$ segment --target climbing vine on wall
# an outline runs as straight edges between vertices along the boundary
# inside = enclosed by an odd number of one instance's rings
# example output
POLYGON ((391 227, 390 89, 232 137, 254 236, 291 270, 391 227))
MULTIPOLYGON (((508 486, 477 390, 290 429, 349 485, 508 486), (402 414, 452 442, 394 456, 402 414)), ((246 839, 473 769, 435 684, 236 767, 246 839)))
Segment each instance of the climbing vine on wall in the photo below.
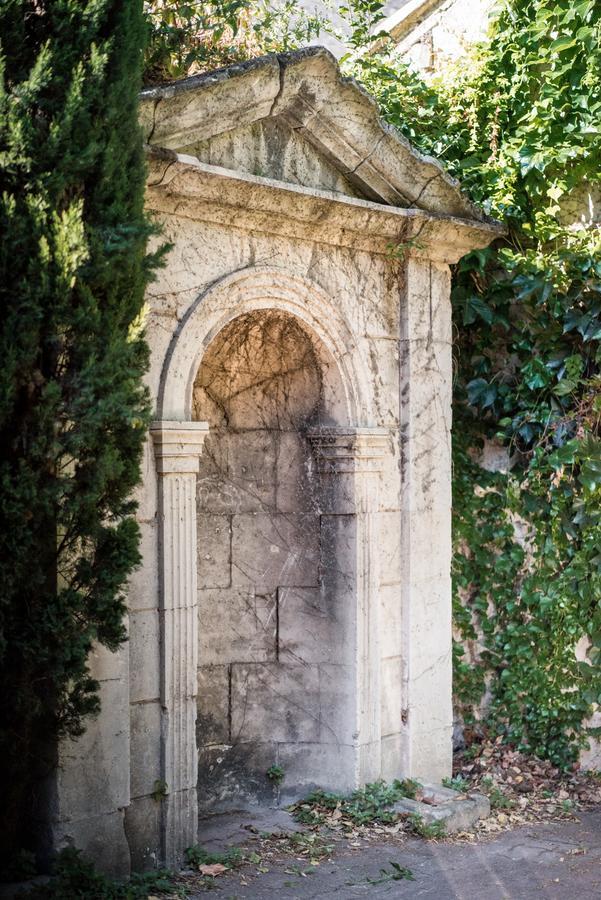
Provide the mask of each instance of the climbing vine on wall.
POLYGON ((508 237, 492 248, 470 254, 456 267, 453 294, 456 354, 454 476, 455 695, 458 707, 468 719, 489 687, 488 723, 519 745, 563 765, 571 763, 586 740, 585 724, 600 696, 601 598, 601 372, 601 236, 593 215, 601 202, 601 9, 596 2, 546 2, 542 0, 506 0, 497 7, 488 44, 475 50, 470 60, 426 85, 388 53, 358 59, 353 68, 379 100, 386 117, 423 149, 440 157, 476 200, 507 224, 508 237), (491 440, 506 447, 510 472, 488 472, 477 464, 478 449, 491 440))
MULTIPOLYGON (((406 67, 387 41, 374 35, 383 12, 379 0, 350 0, 346 7, 348 52, 342 63, 378 100, 383 116, 423 150, 440 158, 476 201, 507 224, 508 236, 491 248, 467 255, 455 269, 453 294, 455 337, 454 543, 455 689, 457 707, 466 721, 474 717, 487 693, 487 724, 518 745, 566 766, 573 762, 587 737, 586 723, 601 695, 601 330, 601 235, 594 216, 601 208, 601 5, 594 0, 502 0, 494 13, 488 42, 428 84, 406 67), (509 471, 486 471, 477 460, 482 447, 505 447, 509 471)), ((273 5, 246 1, 229 5, 229 26, 217 37, 228 46, 223 61, 280 48, 273 5)), ((175 24, 154 19, 154 65, 170 70, 165 32, 175 24)), ((289 19, 287 47, 296 45, 321 23, 289 19)), ((188 39, 186 65, 203 67, 203 57, 188 39)), ((220 19, 220 3, 191 4, 220 19)))

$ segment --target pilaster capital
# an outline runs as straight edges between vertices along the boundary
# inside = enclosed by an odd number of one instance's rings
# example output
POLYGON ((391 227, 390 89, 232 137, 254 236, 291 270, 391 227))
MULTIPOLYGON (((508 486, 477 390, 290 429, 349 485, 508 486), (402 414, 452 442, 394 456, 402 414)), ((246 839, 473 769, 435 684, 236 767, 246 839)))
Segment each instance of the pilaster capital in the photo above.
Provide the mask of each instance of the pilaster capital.
POLYGON ((205 439, 209 431, 209 426, 207 422, 186 421, 167 421, 163 420, 152 422, 150 432, 154 445, 157 472, 161 475, 183 473, 197 473, 205 439))
POLYGON ((370 472, 379 472, 382 468, 389 444, 389 433, 386 428, 376 427, 341 427, 326 426, 309 429, 307 435, 317 462, 319 471, 323 474, 340 474, 370 472))

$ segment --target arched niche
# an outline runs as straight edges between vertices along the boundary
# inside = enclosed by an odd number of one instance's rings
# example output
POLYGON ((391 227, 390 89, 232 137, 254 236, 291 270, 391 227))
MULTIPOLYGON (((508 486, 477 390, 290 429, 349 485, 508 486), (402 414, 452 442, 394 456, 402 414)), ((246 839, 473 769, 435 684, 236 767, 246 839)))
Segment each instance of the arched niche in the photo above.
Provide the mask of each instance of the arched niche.
POLYGON ((338 563, 345 557, 338 546, 337 517, 324 513, 321 478, 310 439, 318 431, 346 424, 347 404, 339 369, 322 342, 297 316, 274 307, 253 309, 230 320, 208 345, 199 367, 193 390, 193 416, 210 424, 198 475, 198 535, 199 677, 197 732, 199 756, 199 809, 205 812, 221 811, 245 803, 277 801, 279 792, 264 774, 275 764, 287 772, 285 791, 297 795, 310 784, 316 785, 328 754, 332 771, 341 752, 352 747, 356 698, 354 671, 355 606, 352 580, 338 563), (336 722, 328 713, 336 706, 336 722))
POLYGON ((184 316, 170 345, 160 382, 157 407, 158 418, 166 420, 189 421, 193 418, 193 389, 200 363, 208 347, 219 332, 235 317, 263 309, 277 309, 298 319, 314 338, 317 352, 321 352, 331 376, 323 381, 326 392, 335 385, 336 396, 326 397, 326 403, 338 422, 354 426, 371 424, 373 408, 368 368, 360 353, 356 338, 339 311, 334 300, 313 281, 275 267, 259 266, 240 270, 217 281, 198 297, 184 316))
POLYGON ((273 801, 273 787, 264 774, 274 764, 287 770, 283 797, 296 796, 319 781, 344 790, 380 775, 377 516, 379 468, 389 438, 386 430, 372 427, 369 379, 355 338, 330 297, 308 279, 261 266, 232 274, 215 284, 192 305, 175 334, 164 365, 159 396, 160 419, 153 427, 159 484, 161 599, 161 649, 165 801, 164 834, 166 859, 193 836, 198 809, 222 809, 243 799, 273 801))

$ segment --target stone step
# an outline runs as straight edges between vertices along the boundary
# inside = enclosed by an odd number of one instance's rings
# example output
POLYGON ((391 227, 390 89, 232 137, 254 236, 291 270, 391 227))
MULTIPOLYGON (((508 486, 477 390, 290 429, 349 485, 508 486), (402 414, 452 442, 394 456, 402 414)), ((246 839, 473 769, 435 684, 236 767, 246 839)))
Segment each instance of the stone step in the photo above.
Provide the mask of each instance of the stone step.
POLYGON ((435 784, 421 784, 419 793, 420 799, 403 798, 394 805, 393 810, 400 814, 408 814, 420 816, 426 826, 443 821, 447 835, 468 830, 478 821, 490 815, 490 804, 488 798, 481 794, 470 792, 460 792, 435 784))

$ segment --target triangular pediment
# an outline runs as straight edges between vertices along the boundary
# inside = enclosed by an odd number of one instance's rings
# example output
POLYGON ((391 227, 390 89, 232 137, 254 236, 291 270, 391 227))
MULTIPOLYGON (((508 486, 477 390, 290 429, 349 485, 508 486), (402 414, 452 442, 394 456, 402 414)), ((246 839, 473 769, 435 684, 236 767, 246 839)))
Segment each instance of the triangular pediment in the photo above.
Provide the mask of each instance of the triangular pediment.
POLYGON ((204 163, 296 185, 330 191, 353 197, 365 197, 360 191, 333 162, 320 153, 302 136, 287 124, 283 117, 265 117, 250 124, 240 126, 201 141, 194 142, 178 151, 204 163))
POLYGON ((326 49, 317 47, 280 55, 272 55, 183 80, 171 85, 149 89, 141 94, 140 118, 148 144, 194 157, 204 163, 310 188, 319 188, 396 207, 420 209, 434 214, 481 221, 487 217, 462 194, 459 186, 435 159, 421 155, 403 136, 380 120, 374 100, 351 79, 342 78, 336 60, 326 49))

